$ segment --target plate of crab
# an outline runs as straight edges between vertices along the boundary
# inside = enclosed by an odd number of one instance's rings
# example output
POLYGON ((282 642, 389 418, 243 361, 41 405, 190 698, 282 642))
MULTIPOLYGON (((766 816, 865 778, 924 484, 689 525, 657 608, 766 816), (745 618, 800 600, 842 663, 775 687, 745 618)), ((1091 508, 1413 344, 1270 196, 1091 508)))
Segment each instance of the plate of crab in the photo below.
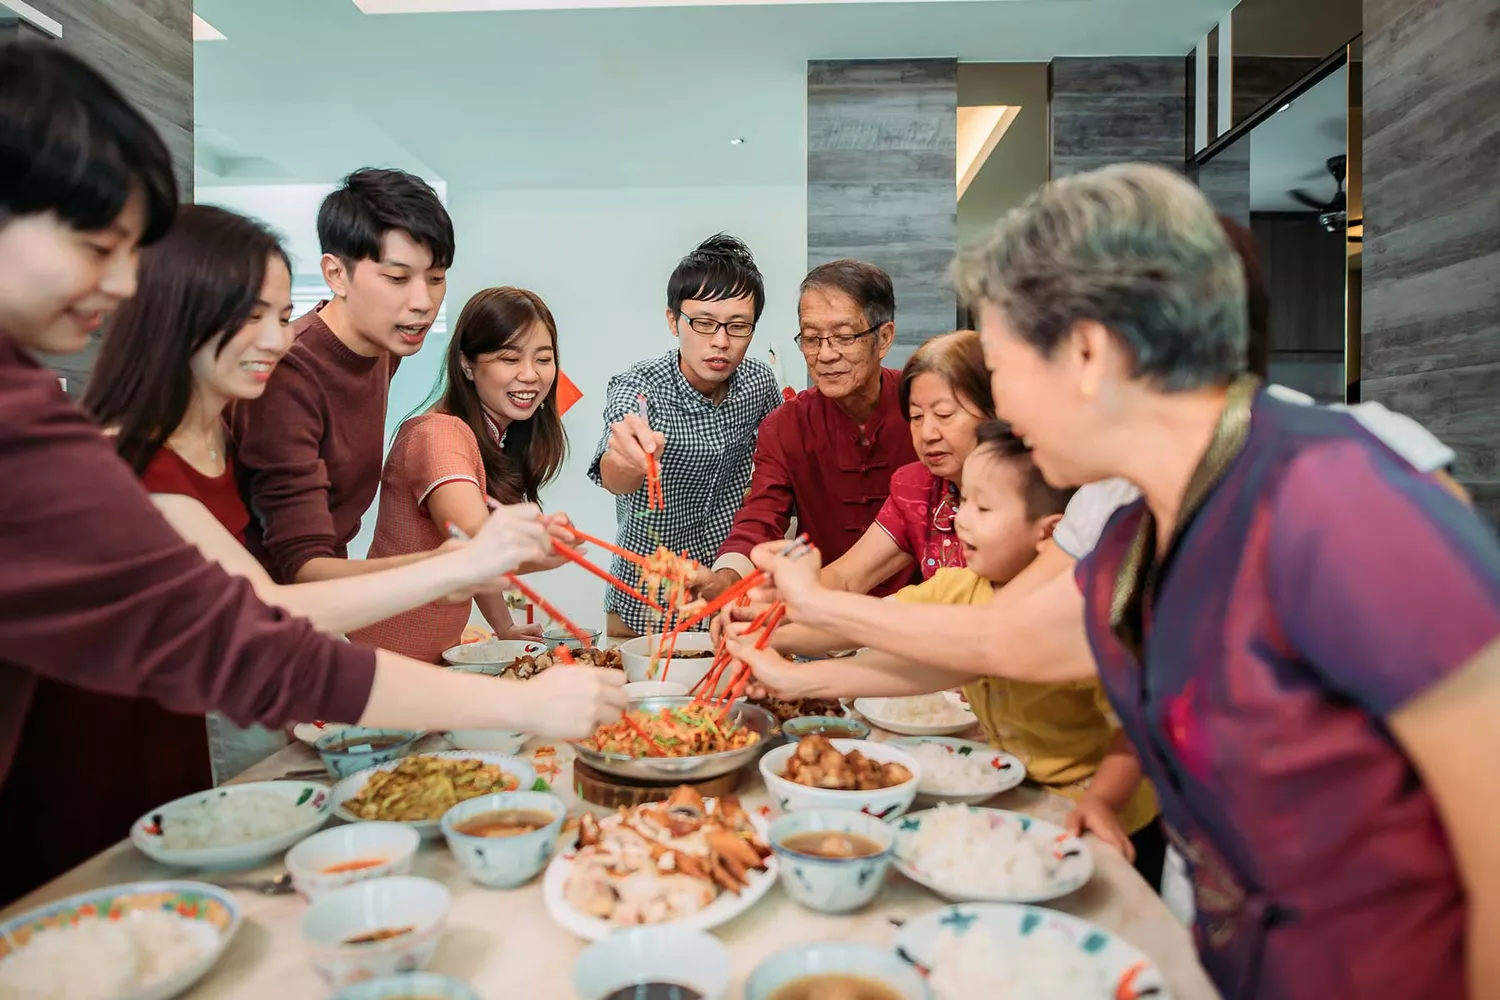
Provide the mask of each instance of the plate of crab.
POLYGON ((778 863, 767 844, 765 820, 746 811, 736 796, 705 797, 687 785, 677 787, 666 801, 641 804, 601 818, 586 813, 580 821, 577 845, 553 858, 544 876, 543 889, 548 912, 566 930, 587 940, 598 940, 623 927, 666 924, 703 931, 724 924, 753 906, 776 883, 778 863))

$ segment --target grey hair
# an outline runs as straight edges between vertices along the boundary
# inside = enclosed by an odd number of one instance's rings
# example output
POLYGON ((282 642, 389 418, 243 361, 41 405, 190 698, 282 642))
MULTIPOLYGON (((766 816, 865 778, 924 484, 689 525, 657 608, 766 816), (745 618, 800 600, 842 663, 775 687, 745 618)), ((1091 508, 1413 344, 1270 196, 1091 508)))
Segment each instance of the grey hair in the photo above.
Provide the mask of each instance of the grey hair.
POLYGON ((807 292, 811 288, 832 288, 845 294, 859 306, 869 327, 879 327, 895 321, 895 299, 892 281, 887 272, 872 263, 850 259, 842 259, 819 265, 805 275, 798 294, 807 292))
POLYGON ((990 302, 1000 309, 1017 333, 1048 358, 1081 320, 1101 323, 1132 352, 1134 376, 1151 381, 1164 391, 1185 390, 1226 381, 1244 368, 1247 328, 1243 267, 1208 201, 1187 178, 1156 165, 1120 164, 1053 181, 1000 221, 988 238, 962 252, 955 263, 955 282, 966 303, 990 302))

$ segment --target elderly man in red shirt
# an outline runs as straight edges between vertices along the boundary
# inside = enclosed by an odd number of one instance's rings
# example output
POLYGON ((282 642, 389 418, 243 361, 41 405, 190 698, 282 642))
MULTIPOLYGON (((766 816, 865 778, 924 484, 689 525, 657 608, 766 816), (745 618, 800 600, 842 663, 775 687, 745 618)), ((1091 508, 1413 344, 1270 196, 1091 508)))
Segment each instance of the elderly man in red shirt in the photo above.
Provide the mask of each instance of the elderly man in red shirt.
MULTIPOLYGON (((750 491, 700 593, 710 598, 751 571, 750 551, 756 544, 784 536, 794 515, 827 564, 839 557, 859 539, 874 520, 888 494, 891 475, 899 466, 916 461, 911 435, 898 398, 899 372, 880 365, 893 344, 895 301, 890 277, 876 265, 853 260, 840 260, 815 267, 802 282, 798 309, 800 329, 797 340, 815 384, 772 412, 760 426, 750 491)), ((912 581, 912 571, 906 568, 870 592, 881 597, 912 581)))

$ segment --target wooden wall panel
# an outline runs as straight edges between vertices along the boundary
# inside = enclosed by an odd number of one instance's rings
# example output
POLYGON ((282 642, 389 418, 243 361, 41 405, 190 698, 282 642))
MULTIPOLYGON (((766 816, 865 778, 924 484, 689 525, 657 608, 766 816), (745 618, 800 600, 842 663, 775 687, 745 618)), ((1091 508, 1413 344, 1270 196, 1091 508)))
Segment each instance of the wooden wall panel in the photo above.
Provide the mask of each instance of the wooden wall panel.
POLYGON ((1365 221, 1361 373, 1363 395, 1417 418, 1458 451, 1454 472, 1500 525, 1500 282, 1500 189, 1495 173, 1500 154, 1500 17, 1493 0, 1364 0, 1363 199, 1365 221))
POLYGON ((1182 171, 1188 138, 1186 61, 1179 57, 1056 58, 1051 65, 1052 178, 1058 178, 1117 162, 1153 162, 1182 171))
MULTIPOLYGON (((168 146, 184 204, 193 198, 193 75, 192 0, 28 0, 35 8, 62 24, 61 43, 109 77, 154 125, 168 146)), ((46 358, 52 368, 66 379, 70 396, 81 397, 99 345, 97 335, 85 350, 74 355, 46 358)))
POLYGON ((845 256, 875 263, 890 272, 897 296, 896 343, 885 363, 899 366, 916 346, 932 335, 953 329, 957 299, 947 273, 957 246, 956 147, 957 61, 952 59, 809 61, 807 108, 808 268, 845 256))

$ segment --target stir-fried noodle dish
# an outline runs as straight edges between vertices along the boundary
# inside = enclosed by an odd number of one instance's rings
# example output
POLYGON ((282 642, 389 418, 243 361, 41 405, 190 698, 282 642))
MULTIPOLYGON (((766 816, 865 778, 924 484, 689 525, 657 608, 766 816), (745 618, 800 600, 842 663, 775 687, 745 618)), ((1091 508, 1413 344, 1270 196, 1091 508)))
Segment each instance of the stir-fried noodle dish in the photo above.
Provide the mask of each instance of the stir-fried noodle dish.
POLYGON ((637 757, 683 757, 709 755, 745 748, 759 741, 759 734, 724 715, 722 707, 703 704, 689 704, 650 712, 637 710, 630 712, 618 722, 602 725, 581 745, 606 753, 637 757))

